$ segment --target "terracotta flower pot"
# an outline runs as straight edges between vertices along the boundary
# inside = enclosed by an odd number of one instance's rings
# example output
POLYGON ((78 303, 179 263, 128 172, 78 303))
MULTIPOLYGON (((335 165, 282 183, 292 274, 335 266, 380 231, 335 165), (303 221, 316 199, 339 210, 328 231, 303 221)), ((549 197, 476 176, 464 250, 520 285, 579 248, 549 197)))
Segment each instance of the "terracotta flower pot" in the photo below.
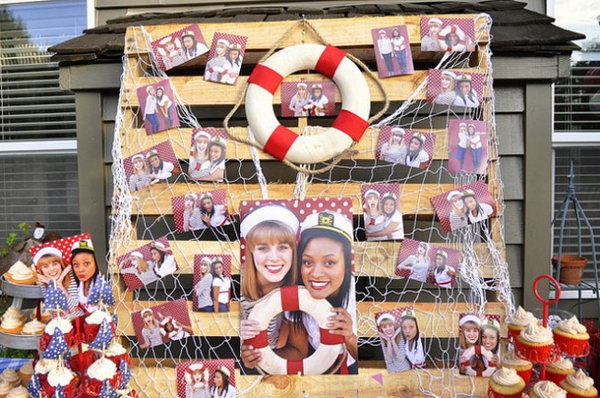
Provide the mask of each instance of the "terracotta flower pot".
MULTIPOLYGON (((566 255, 561 257, 560 262, 560 273, 559 282, 568 285, 576 285, 580 283, 583 275, 583 270, 586 266, 588 262, 587 258, 576 256, 570 255, 566 255)), ((557 256, 552 257, 552 262, 554 266, 558 266, 559 261, 557 256)))

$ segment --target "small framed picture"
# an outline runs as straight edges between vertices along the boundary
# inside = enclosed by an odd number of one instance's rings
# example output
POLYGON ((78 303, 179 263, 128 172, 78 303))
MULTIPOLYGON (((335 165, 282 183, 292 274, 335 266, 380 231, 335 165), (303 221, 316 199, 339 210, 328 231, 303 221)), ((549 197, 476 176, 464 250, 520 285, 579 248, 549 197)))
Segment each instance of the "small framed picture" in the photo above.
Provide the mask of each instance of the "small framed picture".
POLYGON ((423 336, 419 328, 416 312, 413 307, 401 307, 390 311, 379 312, 375 314, 375 320, 388 373, 396 373, 413 369, 417 369, 425 367, 426 354, 423 347, 423 336))
POLYGON ((467 173, 482 174, 486 172, 488 158, 487 143, 487 132, 486 123, 482 121, 461 119, 450 119, 448 125, 448 169, 450 173, 467 173))
POLYGON ((213 82, 236 85, 240 72, 246 47, 247 37, 243 36, 216 32, 213 37, 212 43, 204 73, 204 80, 213 82))
POLYGON ((193 307, 194 311, 205 312, 229 312, 229 308, 232 295, 231 262, 231 255, 207 255, 203 254, 194 256, 193 293, 193 307))
POLYGON ((141 311, 132 313, 132 323, 140 348, 145 349, 154 347, 192 336, 193 332, 186 299, 180 299, 152 307, 146 308, 141 311))
POLYGON ((213 397, 234 398, 237 396, 235 379, 235 368, 233 359, 221 359, 217 360, 193 361, 179 362, 176 367, 177 398, 208 398, 213 397))
POLYGON ((433 158, 435 143, 435 135, 431 133, 423 132, 416 130, 406 129, 396 126, 381 126, 376 151, 376 156, 378 160, 383 160, 391 163, 403 165, 411 167, 416 167, 425 169, 429 167, 433 158))
POLYGON ((421 42, 421 51, 424 52, 452 51, 457 52, 473 52, 476 48, 474 19, 458 18, 444 18, 432 17, 430 18, 421 18, 420 24, 421 42))
POLYGON ((161 70, 166 71, 188 62, 208 52, 208 48, 200 29, 197 24, 192 24, 178 31, 160 38, 150 43, 152 52, 161 70))
POLYGON ((405 25, 399 25, 390 27, 372 29, 372 34, 377 65, 378 73, 380 78, 385 78, 400 75, 412 74, 414 71, 410 42, 407 29, 405 25))
POLYGON ((192 231, 198 231, 210 228, 217 228, 231 223, 230 217, 227 211, 226 200, 227 193, 225 189, 219 189, 200 193, 192 193, 172 198, 172 206, 177 232, 181 233, 192 231))
POLYGON ((363 208, 363 216, 367 241, 398 240, 404 239, 401 196, 399 184, 363 184, 361 187, 361 193, 363 208))
POLYGON ((496 215, 496 207, 489 190, 488 185, 481 181, 463 186, 449 192, 434 197, 430 200, 440 221, 443 232, 448 232, 462 228, 485 220, 496 215))
POLYGON ((464 375, 490 377, 500 364, 501 349, 500 346, 500 333, 501 329, 499 316, 486 314, 481 317, 477 314, 459 314, 459 342, 460 346, 459 355, 459 372, 464 375))
POLYGON ((136 92, 145 130, 148 136, 165 130, 176 128, 180 126, 173 89, 168 78, 161 81, 137 88, 136 92))
POLYGON ((329 80, 317 80, 313 81, 283 82, 281 86, 281 117, 307 117, 330 116, 335 115, 335 84, 329 80))
POLYGON ((411 239, 405 239, 402 244, 398 257, 396 269, 396 275, 406 278, 413 279, 423 283, 430 283, 437 286, 447 288, 453 288, 461 265, 461 256, 459 251, 454 249, 433 245, 426 242, 422 242, 411 239))
POLYGON ((427 101, 434 104, 443 105, 473 108, 479 107, 483 98, 483 92, 485 77, 482 73, 471 73, 449 70, 430 69, 428 74, 427 97, 427 101))
POLYGON ((193 129, 191 142, 188 175, 192 180, 205 181, 221 181, 224 179, 226 158, 227 134, 224 129, 208 128, 202 128, 198 129, 193 129))
POLYGON ((179 174, 181 170, 177 157, 169 141, 165 141, 146 150, 124 159, 124 167, 130 192, 135 192, 143 189, 151 185, 168 179, 179 174))
POLYGON ((119 267, 120 273, 126 285, 129 290, 136 290, 144 286, 156 281, 165 276, 172 274, 178 270, 178 266, 176 262, 168 241, 166 237, 161 237, 150 243, 139 247, 132 251, 124 255, 117 258, 117 263, 119 267))

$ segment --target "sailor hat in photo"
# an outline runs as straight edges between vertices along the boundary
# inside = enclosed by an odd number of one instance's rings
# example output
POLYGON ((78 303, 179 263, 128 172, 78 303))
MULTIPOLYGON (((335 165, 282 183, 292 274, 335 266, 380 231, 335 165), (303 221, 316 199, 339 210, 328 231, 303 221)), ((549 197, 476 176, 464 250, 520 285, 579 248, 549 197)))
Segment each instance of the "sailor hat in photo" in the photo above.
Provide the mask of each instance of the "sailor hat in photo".
POLYGON ((132 162, 134 162, 139 159, 140 160, 144 161, 144 156, 141 154, 137 154, 132 157, 132 162))
POLYGON ((391 130, 391 134, 393 135, 397 135, 404 136, 405 134, 405 129, 398 127, 393 127, 391 130))
POLYGON ((470 322, 477 324, 479 326, 481 326, 481 320, 478 315, 472 314, 468 314, 464 316, 459 320, 459 326, 462 327, 465 323, 470 322))
POLYGON ((133 257, 141 259, 143 259, 143 255, 142 253, 138 251, 135 251, 131 253, 130 256, 133 257))
POLYGON ((369 189, 365 192, 364 196, 365 198, 371 194, 377 196, 379 198, 381 195, 377 190, 373 189, 369 189))
POLYGON ((476 129, 476 128, 475 124, 471 123, 470 124, 469 122, 468 127, 472 127, 476 129))
POLYGON ((202 373, 203 379, 204 383, 200 383, 200 385, 195 385, 196 388, 201 388, 206 383, 208 383, 209 373, 209 369, 201 363, 196 363, 191 365, 186 369, 184 377, 187 384, 192 384, 193 381, 192 376, 195 373, 202 373))
POLYGON ((442 250, 437 250, 436 255, 442 256, 443 258, 447 260, 448 256, 448 253, 446 251, 442 250))
POLYGON ((33 264, 37 264, 41 258, 45 256, 50 255, 58 257, 62 259, 62 252, 57 248, 52 246, 48 246, 42 248, 37 252, 33 258, 33 264))
POLYGON ((211 199, 211 201, 213 197, 211 193, 210 192, 206 192, 202 194, 200 198, 202 200, 207 199, 211 199))
POLYGON ((322 85, 319 83, 312 85, 311 90, 319 89, 322 90, 322 85))
POLYGON ((466 74, 462 74, 458 77, 457 82, 471 82, 472 80, 472 79, 471 75, 466 74))
POLYGON ((461 122, 459 125, 459 127, 467 127, 467 124, 465 122, 461 122))
POLYGON ((410 308, 401 313, 401 318, 411 318, 416 319, 415 311, 412 309, 410 308))
POLYGON ((397 201, 397 197, 394 193, 390 192, 386 192, 382 197, 382 201, 383 200, 390 198, 394 200, 395 201, 397 201))
POLYGON ((412 137, 411 139, 415 138, 421 142, 423 144, 425 143, 426 139, 425 135, 421 133, 415 133, 412 137))
POLYGON ((195 203, 198 199, 198 196, 194 193, 189 193, 185 195, 185 199, 190 199, 194 201, 195 203))
POLYGON ((428 25, 433 25, 433 24, 441 26, 443 24, 441 20, 442 19, 436 18, 430 18, 428 21, 428 25))
POLYGON ((150 85, 146 87, 146 91, 148 94, 150 90, 154 88, 152 85, 150 85))
POLYGON ((456 80, 457 77, 455 73, 449 70, 443 70, 441 74, 442 76, 446 76, 452 78, 454 80, 456 80))
POLYGON ((468 190, 463 191, 462 196, 464 197, 471 196, 475 197, 476 196, 474 190, 470 189, 466 189, 468 190))
POLYGON ((274 204, 271 204, 263 206, 257 208, 245 216, 241 222, 240 229, 240 236, 245 239, 255 226, 264 221, 277 221, 284 225, 288 226, 295 235, 297 233, 299 226, 299 220, 293 212, 283 206, 274 204))
POLYGON ((429 243, 425 242, 419 242, 419 247, 421 247, 425 249, 427 252, 430 248, 430 247, 429 243))
POLYGON ((383 313, 377 320, 377 326, 380 326, 383 321, 387 320, 392 322, 395 323, 395 321, 396 321, 394 316, 388 313, 383 313))
POLYGON ((241 51, 241 45, 236 43, 233 43, 229 45, 229 50, 232 51, 241 51))
POLYGON ((222 365, 216 370, 218 370, 224 374, 229 378, 231 376, 231 372, 230 371, 226 366, 222 365))
POLYGON ((221 45, 225 47, 229 47, 229 43, 230 44, 228 40, 223 39, 219 39, 217 42, 217 45, 221 45))
POLYGON ((203 130, 199 130, 201 131, 196 132, 194 136, 194 140, 198 140, 198 139, 203 137, 209 140, 212 138, 210 134, 207 132, 203 130))
POLYGON ((150 150, 146 155, 146 158, 149 159, 154 156, 159 156, 159 155, 158 151, 153 149, 154 150, 150 150))
POLYGON ((211 264, 213 260, 211 258, 207 257, 202 257, 200 261, 202 263, 210 265, 211 264))
POLYGON ((94 248, 91 240, 89 239, 83 239, 74 243, 71 248, 71 253, 73 253, 77 251, 83 251, 94 252, 94 248))
POLYGON ((194 32, 190 30, 183 32, 183 33, 181 37, 182 39, 186 37, 190 37, 195 38, 194 32))
POLYGON ((212 264, 217 263, 219 263, 223 264, 223 258, 219 256, 217 256, 213 258, 211 262, 212 264))
POLYGON ((379 34, 382 35, 382 34, 386 34, 385 30, 381 29, 383 30, 379 30, 379 34))
POLYGON ((487 317, 489 318, 485 318, 483 323, 482 326, 487 326, 491 327, 495 329, 499 332, 500 330, 500 324, 496 319, 487 317))
POLYGON ((298 88, 302 88, 306 89, 307 88, 307 84, 303 82, 301 82, 297 84, 296 87, 298 88))
POLYGON ((225 147, 227 142, 226 139, 215 135, 215 136, 212 137, 211 142, 220 146, 225 147))
POLYGON ((308 230, 319 229, 323 229, 336 232, 343 236, 351 242, 353 241, 353 228, 352 221, 345 216, 339 213, 331 211, 322 211, 324 212, 310 214, 301 224, 301 234, 308 230))
POLYGON ((454 191, 449 192, 446 198, 447 201, 452 201, 452 198, 457 197, 455 196, 461 197, 464 195, 460 192, 456 190, 452 190, 454 191))
POLYGON ((164 252, 165 250, 166 252, 167 248, 165 244, 159 241, 153 241, 151 247, 164 252))
POLYGON ((145 314, 146 314, 150 313, 149 314, 153 315, 153 313, 152 309, 148 308, 141 311, 141 317, 143 318, 145 314))

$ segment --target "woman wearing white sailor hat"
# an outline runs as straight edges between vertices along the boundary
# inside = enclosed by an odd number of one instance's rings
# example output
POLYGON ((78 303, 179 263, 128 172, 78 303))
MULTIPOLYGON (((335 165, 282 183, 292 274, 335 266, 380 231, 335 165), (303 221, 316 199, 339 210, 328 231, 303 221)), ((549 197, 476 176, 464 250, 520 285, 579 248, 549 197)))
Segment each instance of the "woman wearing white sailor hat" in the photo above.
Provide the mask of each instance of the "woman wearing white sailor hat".
POLYGON ((232 385, 231 380, 231 372, 226 366, 221 366, 216 369, 213 377, 214 385, 211 389, 212 398, 236 398, 236 391, 235 386, 232 385))
POLYGON ((406 157, 406 165, 410 167, 420 167, 428 163, 430 159, 430 157, 424 147, 426 140, 426 136, 422 133, 416 131, 410 139, 406 157))
POLYGON ((319 83, 316 83, 311 86, 311 93, 307 107, 309 108, 311 116, 326 116, 327 112, 327 106, 329 103, 329 98, 324 94, 323 89, 323 85, 319 83))
POLYGON ((221 82, 222 73, 226 70, 226 65, 227 61, 226 57, 230 42, 225 39, 218 39, 215 48, 215 52, 212 58, 209 59, 206 65, 204 77, 205 80, 216 82, 221 82))
POLYGON ((441 51, 440 41, 438 37, 441 30, 443 24, 440 18, 429 18, 427 22, 428 34, 423 36, 421 40, 421 51, 441 51))
POLYGON ((288 107, 289 110, 292 111, 294 116, 297 117, 307 116, 307 111, 305 108, 308 104, 310 99, 309 94, 307 89, 308 87, 305 82, 299 82, 296 86, 296 92, 291 98, 288 107))
MULTIPOLYGON (((433 101, 434 104, 445 105, 452 105, 455 100, 457 95, 455 90, 457 77, 455 73, 449 70, 442 70, 440 78, 440 82, 441 90, 439 94, 437 94, 433 101)), ((428 83, 432 85, 432 82, 428 83)))
POLYGON ((404 137, 406 133, 405 129, 396 126, 391 129, 390 139, 382 145, 381 150, 381 156, 383 160, 389 162, 397 164, 405 165, 406 161, 407 147, 404 143, 404 137))
POLYGON ((189 30, 185 31, 181 37, 183 48, 183 55, 187 61, 199 56, 207 52, 209 48, 203 42, 199 42, 196 38, 194 31, 189 30))
POLYGON ((154 241, 151 245, 151 254, 152 260, 148 262, 150 263, 154 272, 159 279, 167 275, 173 274, 177 270, 177 266, 174 255, 170 251, 166 245, 162 242, 158 241, 154 241))
POLYGON ((453 190, 447 194, 446 200, 451 204, 451 209, 448 217, 449 219, 450 229, 454 230, 462 228, 468 225, 467 209, 463 200, 463 195, 461 191, 453 190))

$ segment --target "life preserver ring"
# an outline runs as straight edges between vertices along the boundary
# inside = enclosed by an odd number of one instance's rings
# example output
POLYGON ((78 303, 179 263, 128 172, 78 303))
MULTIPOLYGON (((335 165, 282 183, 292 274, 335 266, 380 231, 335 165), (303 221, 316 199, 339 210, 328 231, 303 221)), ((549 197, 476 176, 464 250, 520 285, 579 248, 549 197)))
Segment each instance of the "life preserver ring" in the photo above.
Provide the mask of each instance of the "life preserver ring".
POLYGON ((249 340, 245 340, 244 344, 251 345, 256 349, 260 350, 262 358, 258 366, 267 374, 312 375, 324 374, 337 360, 344 342, 344 336, 331 334, 330 330, 326 327, 327 319, 331 314, 331 305, 326 299, 314 299, 304 286, 290 286, 277 289, 267 295, 254 306, 248 317, 259 322, 261 333, 249 340), (312 316, 318 324, 320 331, 320 344, 313 354, 302 360, 287 360, 277 355, 269 346, 267 328, 272 318, 284 311, 302 311, 312 316))
POLYGON ((443 51, 461 51, 465 49, 467 44, 466 40, 466 36, 464 32, 458 25, 453 24, 445 27, 438 35, 438 39, 440 46, 443 51), (451 33, 455 33, 459 38, 459 44, 455 46, 449 46, 445 39, 446 39, 446 36, 451 33))
POLYGON ((275 53, 262 63, 256 65, 248 80, 248 87, 245 100, 245 108, 249 126, 256 139, 266 152, 281 160, 285 159, 295 163, 315 163, 327 161, 350 147, 353 141, 359 141, 367 128, 370 109, 370 93, 366 80, 358 67, 346 56, 344 51, 330 45, 326 46, 317 44, 301 44, 285 48, 275 53), (342 107, 332 126, 321 134, 310 136, 299 136, 294 132, 280 124, 273 111, 273 96, 283 79, 293 73, 302 70, 314 70, 332 79, 340 91, 342 99, 342 107))

